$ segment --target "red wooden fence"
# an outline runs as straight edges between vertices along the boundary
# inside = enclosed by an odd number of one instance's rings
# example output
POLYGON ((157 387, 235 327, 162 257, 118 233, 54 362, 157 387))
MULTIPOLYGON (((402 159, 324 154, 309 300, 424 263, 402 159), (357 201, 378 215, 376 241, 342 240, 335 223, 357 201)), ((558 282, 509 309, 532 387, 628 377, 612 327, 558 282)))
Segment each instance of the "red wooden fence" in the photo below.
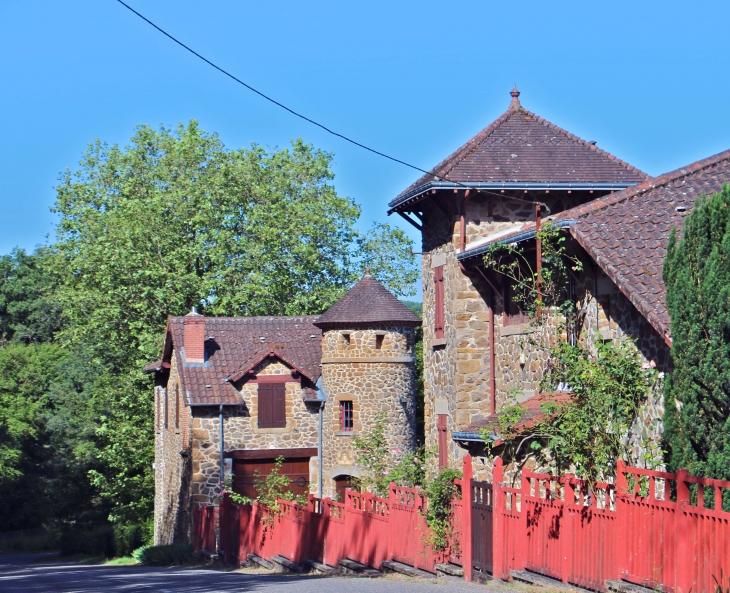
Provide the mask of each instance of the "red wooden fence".
POLYGON ((627 467, 620 462, 615 484, 597 484, 590 491, 586 484, 569 475, 559 478, 523 470, 520 488, 502 486, 502 463, 497 459, 494 474, 495 489, 494 498, 494 576, 508 579, 510 570, 526 569, 595 590, 605 590, 605 580, 622 580, 671 593, 711 593, 717 588, 714 578, 723 579, 727 589, 730 572, 730 512, 722 511, 723 490, 730 488, 730 482, 691 477, 684 471, 674 474, 627 467), (714 509, 703 508, 707 497, 713 501, 714 509))
MULTIPOLYGON (((388 499, 347 491, 345 503, 341 503, 309 497, 309 504, 305 507, 289 501, 279 500, 279 513, 274 515, 265 507, 255 502, 251 505, 238 505, 225 498, 220 505, 220 548, 227 562, 242 562, 252 553, 268 559, 277 554, 298 563, 306 559, 313 559, 336 567, 340 559, 348 558, 369 566, 379 567, 383 561, 396 560, 435 573, 435 564, 442 561, 449 553, 434 553, 429 543, 429 531, 421 511, 426 502, 416 489, 397 487, 392 483, 388 499)), ((194 509, 196 549, 215 551, 215 522, 210 519, 218 508, 209 506, 194 509)))
MULTIPOLYGON (((730 513, 722 510, 723 500, 730 501, 730 482, 693 477, 682 471, 676 474, 633 468, 619 464, 615 483, 596 484, 592 489, 572 476, 555 477, 523 470, 519 487, 502 485, 503 469, 501 459, 496 459, 492 485, 471 480, 471 458, 465 457, 464 478, 458 482, 465 497, 452 500, 454 546, 444 554, 435 554, 428 543, 429 532, 421 512, 426 502, 416 489, 391 486, 388 499, 348 491, 344 504, 310 497, 308 507, 280 500, 281 513, 272 517, 269 510, 257 504, 240 506, 226 500, 220 505, 220 546, 228 561, 243 561, 250 552, 268 559, 277 554, 299 563, 308 557, 336 567, 338 559, 347 558, 378 568, 384 560, 396 560, 434 573, 436 563, 446 561, 469 567, 464 578, 471 580, 473 571, 491 571, 494 577, 509 579, 510 570, 529 570, 595 590, 605 590, 605 581, 621 579, 670 593, 711 593, 717 588, 713 576, 730 587, 730 513)), ((194 541, 197 549, 216 550, 217 507, 195 508, 194 541)))

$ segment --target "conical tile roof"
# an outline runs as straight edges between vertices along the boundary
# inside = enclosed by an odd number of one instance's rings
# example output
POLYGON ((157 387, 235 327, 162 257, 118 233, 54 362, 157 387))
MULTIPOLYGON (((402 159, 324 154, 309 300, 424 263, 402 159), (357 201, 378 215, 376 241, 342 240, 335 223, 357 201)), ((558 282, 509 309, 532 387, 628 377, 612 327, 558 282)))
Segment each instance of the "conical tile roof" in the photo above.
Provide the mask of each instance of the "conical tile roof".
POLYGON ((553 124, 522 107, 518 99, 519 91, 513 89, 510 109, 431 170, 435 174, 426 174, 404 191, 389 204, 391 212, 410 199, 440 182, 479 183, 505 183, 611 184, 626 187, 644 181, 648 176, 641 171, 597 147, 595 143, 586 141, 553 124))
POLYGON ((420 325, 421 320, 378 281, 367 272, 364 277, 339 300, 323 314, 319 318, 315 323, 318 327, 347 324, 352 325, 360 325, 392 322, 410 325, 420 325))

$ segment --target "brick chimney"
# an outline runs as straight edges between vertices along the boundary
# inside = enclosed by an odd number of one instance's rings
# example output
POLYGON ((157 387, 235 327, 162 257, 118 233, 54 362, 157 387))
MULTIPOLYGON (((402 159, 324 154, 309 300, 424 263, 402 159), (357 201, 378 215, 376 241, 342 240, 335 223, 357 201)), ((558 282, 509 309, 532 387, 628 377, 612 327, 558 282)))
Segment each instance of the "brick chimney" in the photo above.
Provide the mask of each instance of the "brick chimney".
POLYGON ((186 315, 183 320, 184 326, 184 336, 185 362, 190 363, 203 363, 205 360, 204 356, 205 342, 205 317, 197 313, 196 308, 193 308, 192 312, 186 315))

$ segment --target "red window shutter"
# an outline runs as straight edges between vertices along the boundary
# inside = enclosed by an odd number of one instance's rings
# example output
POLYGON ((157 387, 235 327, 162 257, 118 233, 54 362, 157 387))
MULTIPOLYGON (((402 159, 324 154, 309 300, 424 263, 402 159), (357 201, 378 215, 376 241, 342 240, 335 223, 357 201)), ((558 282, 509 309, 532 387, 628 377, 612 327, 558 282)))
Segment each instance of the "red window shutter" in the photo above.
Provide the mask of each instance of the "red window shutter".
POLYGON ((434 317, 434 324, 435 338, 444 338, 444 289, 443 266, 434 267, 435 306, 434 317))
POLYGON ((447 416, 444 414, 437 414, 437 421, 438 443, 438 457, 439 469, 447 468, 448 462, 447 433, 447 421, 446 423, 447 416))
POLYGON ((285 383, 281 383, 259 383, 258 388, 258 426, 261 428, 286 428, 285 383))

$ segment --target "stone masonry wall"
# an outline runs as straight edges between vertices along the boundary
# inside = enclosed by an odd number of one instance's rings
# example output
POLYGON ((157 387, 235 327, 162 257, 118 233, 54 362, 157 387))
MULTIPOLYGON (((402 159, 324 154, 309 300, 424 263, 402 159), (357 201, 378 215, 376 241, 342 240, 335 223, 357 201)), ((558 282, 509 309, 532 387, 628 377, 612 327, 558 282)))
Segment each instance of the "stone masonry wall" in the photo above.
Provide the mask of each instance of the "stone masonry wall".
MULTIPOLYGON (((302 388, 300 383, 292 379, 286 383, 286 428, 261 428, 257 427, 258 393, 258 384, 250 381, 242 385, 241 390, 243 401, 241 406, 224 406, 224 450, 251 449, 307 448, 317 447, 318 415, 316 407, 305 404, 302 398, 302 388)), ((220 482, 219 459, 219 411, 217 407, 201 407, 194 409, 192 425, 192 499, 197 503, 211 503, 220 482)), ((255 369, 255 375, 280 375, 291 376, 291 369, 282 362, 266 360, 255 369)), ((316 489, 316 457, 310 461, 310 490, 316 489)))
POLYGON ((326 331, 323 337, 323 382, 328 401, 325 408, 323 438, 324 496, 334 496, 334 477, 348 475, 358 477, 361 470, 355 465, 355 452, 352 446, 352 436, 372 429, 377 414, 385 412, 387 419, 386 437, 390 448, 406 452, 415 449, 415 382, 413 353, 414 331, 413 327, 399 327, 385 324, 364 330, 335 329, 326 331), (340 401, 353 401, 353 431, 341 431, 340 401), (383 335, 382 348, 376 349, 376 338, 383 335))
MULTIPOLYGON (((521 326, 505 325, 503 298, 478 275, 468 276, 460 268, 456 258, 460 240, 458 209, 462 194, 454 197, 449 216, 430 201, 424 208, 423 245, 423 275, 425 426, 427 446, 436 446, 436 414, 447 413, 449 459, 455 465, 464 452, 451 439, 452 432, 464 430, 470 423, 483 419, 489 412, 489 392, 488 299, 492 298, 495 306, 495 376, 497 409, 516 401, 525 401, 539 391, 539 382, 547 361, 546 352, 530 343, 553 344, 558 337, 566 338, 559 317, 550 317, 545 326, 537 330, 526 324, 521 326), (433 267, 437 264, 444 264, 445 320, 444 343, 434 345, 434 294, 433 267)), ((591 276, 589 264, 583 274, 582 284, 574 288, 576 301, 584 311, 585 319, 581 337, 591 342, 597 339, 617 339, 625 335, 637 340, 637 348, 648 363, 663 371, 668 361, 668 349, 661 338, 601 271, 597 277, 591 276)), ((494 196, 477 195, 466 203, 466 245, 522 221, 534 220, 534 207, 530 204, 504 200, 494 196)), ((663 403, 657 394, 643 409, 640 418, 627 437, 632 447, 632 458, 638 463, 660 440, 663 403)), ((587 197, 577 194, 514 194, 519 198, 547 201, 552 214, 574 206, 587 197)), ((477 460, 474 471, 491 473, 490 463, 477 460)))
POLYGON ((157 385, 154 392, 155 402, 155 485, 154 516, 154 540, 156 545, 190 541, 192 535, 190 531, 192 509, 189 490, 190 464, 189 456, 184 456, 180 453, 189 449, 189 432, 186 428, 189 420, 189 409, 182 400, 176 357, 173 357, 167 386, 157 385), (167 427, 165 427, 165 416, 167 416, 167 427))

